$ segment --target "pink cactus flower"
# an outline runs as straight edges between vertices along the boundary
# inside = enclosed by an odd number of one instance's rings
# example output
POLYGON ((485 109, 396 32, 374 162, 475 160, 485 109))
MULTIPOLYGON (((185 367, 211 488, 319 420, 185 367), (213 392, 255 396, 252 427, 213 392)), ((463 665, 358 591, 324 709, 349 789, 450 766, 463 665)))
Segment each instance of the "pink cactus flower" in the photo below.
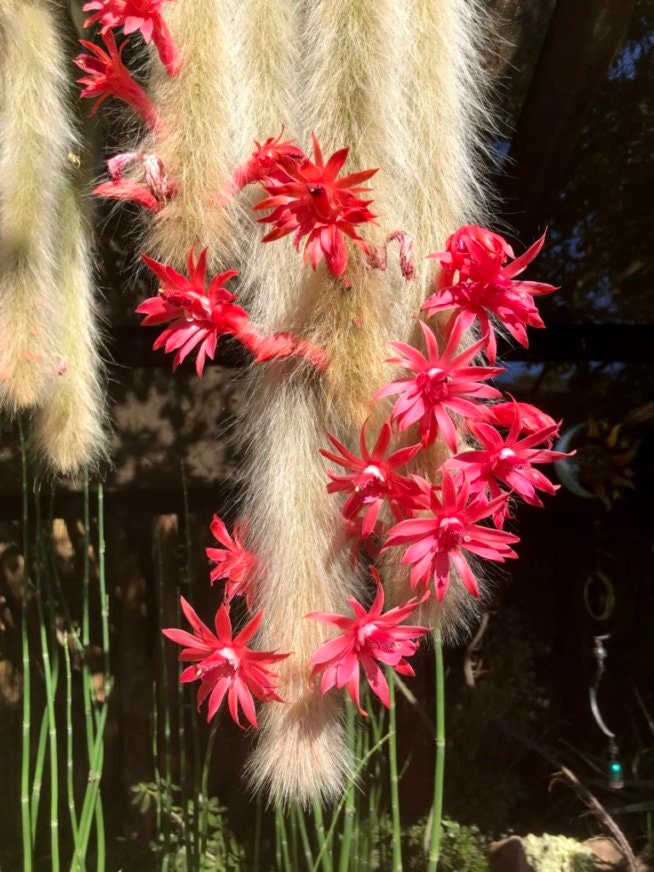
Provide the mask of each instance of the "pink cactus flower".
POLYGON ((248 161, 237 168, 233 175, 234 184, 239 190, 247 185, 259 182, 270 184, 276 182, 287 182, 289 178, 287 173, 283 168, 283 163, 287 161, 294 161, 300 164, 310 161, 303 151, 290 140, 282 140, 284 127, 281 132, 276 138, 270 136, 263 144, 255 141, 256 147, 248 161))
POLYGON ((211 570, 210 576, 211 584, 220 579, 226 579, 225 592, 225 600, 229 603, 234 596, 241 595, 246 597, 247 607, 251 611, 252 599, 251 578, 257 567, 257 556, 246 549, 242 543, 247 537, 248 525, 247 521, 238 522, 234 525, 231 537, 224 523, 218 515, 214 515, 210 528, 213 535, 223 548, 206 548, 206 554, 208 559, 217 565, 211 570))
POLYGON ((103 37, 106 47, 106 51, 89 41, 80 40, 81 44, 90 54, 80 53, 73 62, 86 74, 76 82, 85 86, 81 93, 81 97, 95 99, 90 115, 95 113, 100 105, 110 96, 124 101, 138 113, 151 130, 155 130, 159 123, 156 109, 143 90, 134 80, 122 61, 121 55, 128 42, 124 41, 118 50, 113 32, 109 31, 103 37))
POLYGON ((531 433, 548 428, 554 428, 548 443, 558 436, 560 425, 550 416, 534 405, 510 399, 511 400, 490 405, 483 407, 483 413, 480 418, 483 422, 508 429, 512 427, 517 416, 522 433, 531 433))
POLYGON ((545 240, 545 234, 521 256, 508 265, 503 265, 508 257, 514 257, 512 248, 503 238, 482 228, 471 226, 462 228, 448 240, 447 251, 428 256, 438 259, 443 266, 443 272, 436 291, 421 307, 430 314, 454 308, 456 322, 466 331, 478 320, 484 340, 490 364, 495 364, 497 352, 497 339, 492 317, 521 345, 528 346, 526 327, 542 328, 544 325, 533 300, 533 296, 552 293, 557 288, 548 284, 514 280, 540 252, 545 240), (456 271, 459 275, 458 283, 450 283, 456 271))
MULTIPOLYGON (((472 492, 486 492, 492 497, 498 497, 502 492, 500 482, 530 505, 542 506, 537 490, 553 495, 559 487, 531 465, 553 462, 569 455, 537 446, 550 443, 558 428, 556 424, 536 431, 520 439, 523 429, 519 408, 516 408, 509 432, 504 437, 492 426, 481 422, 469 424, 469 429, 482 448, 464 451, 447 461, 447 468, 463 470, 472 492)), ((504 514, 500 513, 495 522, 501 527, 504 514)))
POLYGON ((314 161, 300 161, 293 155, 283 155, 276 164, 285 174, 285 180, 263 185, 270 196, 254 206, 256 210, 272 209, 271 213, 258 221, 273 225, 273 229, 263 238, 264 242, 277 240, 293 232, 296 249, 305 235, 304 258, 309 259, 314 270, 324 256, 330 274, 341 276, 346 272, 348 257, 344 236, 348 236, 363 250, 369 254, 369 247, 357 233, 356 226, 375 220, 375 216, 368 208, 372 201, 361 199, 358 195, 370 189, 359 186, 376 174, 377 169, 356 172, 338 179, 338 174, 345 163, 349 149, 344 148, 334 153, 325 164, 318 141, 313 135, 314 161))
POLYGON ((470 486, 464 475, 455 479, 445 469, 442 474, 442 485, 439 490, 417 475, 413 477, 422 495, 415 500, 418 506, 429 511, 430 516, 401 521, 390 530, 383 550, 396 546, 408 546, 402 558, 402 563, 412 565, 410 580, 413 591, 420 585, 428 588, 432 583, 438 601, 442 602, 449 585, 452 564, 464 585, 473 596, 479 596, 478 585, 465 553, 470 553, 492 561, 501 562, 517 556, 509 546, 519 541, 519 537, 504 531, 480 525, 479 521, 494 515, 507 498, 505 494, 489 501, 484 494, 476 493, 471 497, 470 486))
POLYGON ((201 679, 201 685, 198 694, 198 707, 209 698, 207 717, 208 722, 214 717, 226 695, 230 714, 235 723, 243 729, 239 716, 239 706, 247 720, 254 728, 258 728, 253 696, 262 701, 282 701, 276 692, 275 685, 276 676, 270 670, 271 665, 290 655, 271 652, 255 651, 246 646, 256 632, 261 622, 263 612, 256 614, 237 635, 233 636, 228 603, 222 603, 215 614, 215 634, 202 622, 190 604, 181 596, 180 601, 184 613, 193 630, 192 634, 184 630, 172 628, 161 630, 166 637, 183 646, 179 659, 193 664, 181 673, 180 681, 186 683, 201 679))
POLYGON ((392 434, 390 423, 384 422, 372 451, 368 450, 366 442, 367 421, 360 430, 360 457, 353 454, 331 435, 327 434, 330 441, 341 456, 320 448, 320 453, 329 460, 352 471, 346 475, 327 472, 331 482, 326 486, 329 493, 345 492, 350 494, 343 507, 343 515, 346 520, 352 520, 365 508, 361 530, 363 538, 369 536, 374 530, 381 507, 386 500, 397 517, 405 517, 404 507, 413 489, 413 481, 395 471, 414 457, 421 448, 419 444, 403 448, 386 457, 392 434))
POLYGON ((153 42, 157 49, 159 56, 169 75, 174 76, 178 74, 181 68, 180 57, 161 12, 164 0, 93 0, 84 4, 83 11, 93 13, 84 21, 84 28, 96 23, 101 25, 101 34, 105 34, 113 28, 122 27, 125 35, 140 31, 145 43, 153 42))
MULTIPOLYGON (((446 241, 446 250, 428 255, 428 257, 439 261, 443 271, 443 284, 451 284, 455 273, 459 273, 460 280, 483 281, 490 280, 497 276, 507 259, 515 257, 512 247, 502 236, 478 225, 465 225, 456 230, 446 241)), ((537 251, 531 257, 536 257, 537 251)))
POLYGON ((323 643, 310 660, 312 678, 322 672, 320 691, 325 695, 334 685, 339 689, 347 687, 350 696, 362 715, 367 715, 360 704, 360 667, 362 667, 373 692, 386 707, 390 706, 389 690, 387 682, 379 663, 390 667, 400 674, 411 676, 415 674, 411 666, 406 659, 414 654, 420 645, 414 640, 431 631, 425 627, 402 624, 419 604, 420 600, 414 599, 383 614, 384 592, 378 573, 372 569, 377 588, 375 600, 368 612, 355 598, 348 598, 354 617, 350 618, 339 614, 317 612, 308 614, 308 618, 336 626, 342 631, 339 635, 323 643))
POLYGON ((198 376, 202 375, 206 359, 213 359, 219 337, 229 334, 238 335, 240 329, 248 320, 248 313, 233 302, 236 297, 224 287, 227 281, 239 274, 234 270, 221 273, 214 277, 206 288, 206 271, 207 249, 202 250, 196 264, 192 248, 188 255, 188 278, 172 268, 143 254, 142 259, 160 281, 161 285, 158 296, 147 299, 137 307, 136 313, 147 315, 141 326, 157 325, 171 322, 154 343, 154 350, 163 347, 166 353, 174 352, 173 369, 177 368, 194 349, 199 346, 196 362, 196 369, 198 376))
POLYGON ((418 423, 423 445, 431 444, 440 433, 451 451, 457 451, 457 433, 451 412, 468 418, 477 416, 477 400, 498 398, 502 395, 498 390, 482 383, 504 370, 499 368, 468 365, 483 346, 482 340, 457 353, 463 331, 460 325, 453 328, 441 355, 435 335, 422 320, 420 324, 426 342, 427 357, 405 342, 390 342, 404 357, 392 358, 387 362, 401 365, 416 375, 394 381, 376 392, 373 401, 398 393, 402 396, 394 404, 392 418, 401 432, 418 423))

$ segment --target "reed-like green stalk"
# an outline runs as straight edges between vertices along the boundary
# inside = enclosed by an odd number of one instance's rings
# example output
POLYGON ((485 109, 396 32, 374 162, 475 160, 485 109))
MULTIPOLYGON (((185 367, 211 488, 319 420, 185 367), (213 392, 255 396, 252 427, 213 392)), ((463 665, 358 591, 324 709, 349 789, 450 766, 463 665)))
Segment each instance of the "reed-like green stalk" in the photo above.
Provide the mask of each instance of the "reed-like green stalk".
POLYGON ((287 818, 285 817, 284 821, 288 820, 290 827, 289 852, 291 867, 292 871, 299 869, 299 838, 297 818, 291 805, 288 809, 289 814, 287 818))
POLYGON ((196 809, 198 801, 201 806, 200 841, 200 852, 199 863, 201 869, 202 867, 207 849, 209 800, 208 789, 208 783, 209 771, 212 758, 218 727, 218 722, 216 721, 211 728, 207 744, 202 770, 200 795, 196 797, 196 809))
POLYGON ((68 643, 68 634, 67 631, 64 635, 64 653, 66 688, 66 762, 67 784, 67 797, 70 820, 74 843, 78 841, 78 825, 74 789, 74 760, 72 706, 72 683, 70 653, 68 643))
POLYGON ((431 812, 431 823, 428 868, 428 872, 436 872, 440 853, 440 846, 442 823, 445 753, 445 690, 444 685, 445 677, 442 642, 440 624, 437 623, 434 632, 435 668, 436 686, 435 690, 436 706, 436 749, 433 802, 431 812))
POLYGON ((392 833, 393 842, 392 847, 392 866, 393 872, 402 872, 401 829, 400 813, 397 746, 396 706, 394 673, 393 669, 388 669, 388 679, 390 697, 389 718, 389 763, 392 833))
POLYGON ((276 854, 278 865, 278 869, 282 872, 295 872, 291 862, 289 851, 288 838, 286 829, 283 809, 281 805, 275 805, 275 814, 276 838, 277 839, 276 854))
MULTIPOLYGON (((177 670, 177 696, 178 718, 179 754, 179 771, 181 790, 181 799, 184 839, 188 870, 194 869, 194 858, 195 854, 189 817, 189 800, 188 767, 186 743, 186 718, 184 684, 178 680, 184 665, 179 664, 177 670)), ((176 601, 175 626, 182 626, 180 600, 181 591, 178 586, 176 601)))
MULTIPOLYGON (((358 828, 355 853, 355 868, 359 869, 362 865, 365 872, 365 865, 370 853, 373 835, 373 825, 371 811, 372 807, 371 802, 371 793, 369 788, 366 792, 365 787, 362 795, 367 795, 367 813, 364 825, 359 825, 358 828)), ((358 753, 359 758, 365 757, 368 752, 370 745, 370 728, 368 724, 364 725, 360 723, 358 732, 360 739, 360 745, 358 753)), ((372 715, 371 709, 366 706, 366 710, 372 715)), ((361 819, 361 813, 359 813, 359 819, 361 819)))
MULTIPOLYGON (((110 665, 109 601, 106 586, 106 547, 104 517, 104 490, 102 482, 98 482, 97 498, 98 518, 98 573, 101 625, 104 671, 103 683, 104 689, 103 710, 106 719, 112 688, 110 665)), ((106 845, 103 810, 101 796, 101 785, 98 783, 98 801, 96 805, 96 820, 97 830, 96 839, 98 872, 104 872, 106 864, 106 845)), ((104 756, 104 737, 102 733, 101 738, 101 763, 97 770, 98 778, 102 775, 104 756)))
MULTIPOLYGON (((353 791, 353 809, 352 816, 353 820, 352 845, 351 853, 352 857, 351 868, 352 872, 358 872, 361 866, 362 857, 368 856, 361 853, 361 845, 363 837, 362 816, 362 799, 363 795, 362 784, 357 784, 356 795, 353 791)), ((360 760, 367 750, 365 746, 368 731, 361 723, 361 719, 355 717, 354 732, 354 741, 353 760, 360 760)))
POLYGON ((27 615, 29 567, 29 511, 28 488, 28 472, 26 446, 22 423, 19 421, 19 428, 21 452, 23 565, 21 615, 21 639, 23 679, 21 757, 21 827, 23 858, 23 872, 31 872, 33 863, 32 829, 31 824, 30 801, 30 735, 31 713, 30 650, 27 615))
POLYGON ((83 486, 83 521, 84 525, 83 544, 83 594, 81 632, 83 685, 84 713, 87 752, 90 763, 93 745, 94 733, 92 702, 92 679, 88 662, 90 638, 90 515, 88 471, 85 467, 83 486))
MULTIPOLYGON (((83 656, 82 661, 82 679, 86 741, 89 764, 89 775, 79 820, 78 837, 75 846, 76 861, 81 868, 85 867, 92 822, 95 823, 98 872, 103 868, 98 864, 106 859, 104 817, 100 786, 104 757, 104 733, 107 717, 110 686, 109 678, 105 670, 104 683, 104 700, 94 713, 93 706, 93 682, 88 660, 90 641, 90 519, 90 495, 88 469, 84 469, 84 525, 83 548, 83 593, 81 639, 83 656)), ((104 654, 106 671, 109 663, 109 641, 108 618, 102 599, 106 599, 106 590, 103 598, 101 589, 101 605, 103 644, 106 648, 104 654)), ((105 545, 103 534, 101 544, 105 545)))
POLYGON ((277 809, 275 809, 275 868, 276 872, 283 872, 282 857, 282 838, 280 830, 280 821, 277 813, 277 809))
POLYGON ((106 586, 106 548, 104 514, 104 490, 102 482, 98 482, 97 498, 98 512, 98 578, 101 609, 102 642, 104 662, 104 681, 105 705, 108 704, 112 688, 110 665, 109 601, 106 586))
POLYGON ((289 841, 290 845, 291 869, 300 869, 300 833, 298 827, 297 816, 294 809, 291 805, 288 809, 288 817, 286 818, 290 825, 290 837, 289 841))
POLYGON ((42 573, 43 562, 43 547, 40 505, 40 488, 35 488, 35 573, 37 610, 46 696, 50 774, 50 860, 52 872, 59 872, 60 866, 58 801, 59 795, 58 760, 58 749, 55 704, 56 680, 56 665, 51 665, 50 652, 50 644, 43 605, 44 593, 42 573))
POLYGON ((256 805, 255 820, 254 846, 253 853, 253 869, 260 869, 261 846, 263 810, 261 797, 257 797, 256 805))
MULTIPOLYGON (((315 826, 318 839, 319 853, 318 857, 322 866, 323 872, 333 872, 333 866, 331 854, 331 842, 326 838, 322 808, 319 799, 315 799, 313 803, 313 807, 315 826)), ((318 869, 318 859, 314 864, 314 869, 318 869)))
POLYGON ((303 852, 307 867, 307 869, 311 869, 313 865, 313 853, 309 836, 306 825, 304 810, 299 804, 296 804, 294 809, 298 824, 299 831, 302 844, 303 852))
MULTIPOLYGON (((345 794, 345 812, 338 868, 339 872, 350 872, 352 839, 354 823, 355 807, 355 782, 351 779, 347 784, 345 794)), ((348 749, 351 759, 355 759, 354 746, 355 742, 354 731, 354 707, 352 701, 346 698, 346 733, 348 749)))
POLYGON ((34 770, 32 777, 30 804, 30 816, 32 847, 35 848, 36 844, 36 836, 44 767, 48 741, 48 708, 46 704, 42 715, 35 757, 34 770))
POLYGON ((80 819, 76 849, 76 858, 79 865, 83 870, 86 866, 86 858, 92 823, 95 821, 98 855, 103 854, 104 828, 104 817, 101 803, 99 799, 99 789, 104 757, 104 731, 106 724, 108 706, 103 706, 98 715, 96 736, 91 750, 88 783, 85 793, 80 819))
MULTIPOLYGON (((370 845, 374 844, 376 839, 378 840, 380 835, 380 810, 382 794, 382 759, 378 756, 374 762, 372 776, 369 781, 368 800, 368 816, 370 845)), ((370 714, 370 725, 373 743, 378 742, 385 733, 386 709, 380 706, 370 698, 370 694, 366 690, 366 709, 370 714)), ((368 740, 367 747, 370 745, 368 740)))
POLYGON ((169 686, 168 661, 165 638, 161 630, 164 625, 164 572, 161 537, 163 533, 162 528, 157 528, 155 536, 159 629, 159 643, 161 678, 161 682, 159 686, 159 700, 163 705, 163 755, 164 759, 163 776, 163 803, 164 807, 163 824, 163 855, 166 859, 170 854, 171 820, 172 811, 171 744, 170 690, 169 686))
MULTIPOLYGON (((333 814, 329 830, 323 838, 321 847, 311 872, 318 872, 324 856, 329 846, 331 846, 333 835, 346 801, 345 794, 339 802, 333 814)), ((368 761, 390 738, 390 733, 387 733, 370 749, 351 773, 350 780, 356 783, 356 780, 365 767, 368 761)), ((315 805, 314 810, 319 806, 315 805)))
MULTIPOLYGON (((197 708, 192 702, 189 707, 193 752, 193 815, 192 819, 193 827, 191 840, 196 861, 196 867, 199 871, 202 862, 200 851, 200 818, 199 807, 201 800, 201 769, 200 764, 201 756, 200 739, 197 708)), ((180 468, 183 502, 184 551, 185 555, 184 569, 185 581, 188 587, 188 598, 193 606, 193 586, 192 543, 190 525, 190 513, 187 478, 183 461, 180 461, 180 468)), ((191 692, 187 685, 184 689, 186 699, 191 692)), ((182 624, 178 621, 177 627, 182 624)))

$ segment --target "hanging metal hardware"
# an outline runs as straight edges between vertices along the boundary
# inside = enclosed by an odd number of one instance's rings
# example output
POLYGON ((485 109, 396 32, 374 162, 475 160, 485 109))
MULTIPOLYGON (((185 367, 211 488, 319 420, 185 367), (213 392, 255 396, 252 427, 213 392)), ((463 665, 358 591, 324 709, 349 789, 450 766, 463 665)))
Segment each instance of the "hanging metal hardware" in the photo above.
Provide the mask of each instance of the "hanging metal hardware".
POLYGON ((619 749, 616 738, 615 733, 608 728, 599 708, 597 696, 599 685, 605 670, 608 653, 604 645, 605 641, 609 639, 610 635, 606 634, 599 636, 595 636, 593 651, 597 667, 594 681, 589 688, 590 706, 593 716, 600 729, 609 740, 609 745, 608 749, 609 759, 607 770, 608 786, 613 789, 618 790, 624 788, 623 768, 619 758, 619 749))

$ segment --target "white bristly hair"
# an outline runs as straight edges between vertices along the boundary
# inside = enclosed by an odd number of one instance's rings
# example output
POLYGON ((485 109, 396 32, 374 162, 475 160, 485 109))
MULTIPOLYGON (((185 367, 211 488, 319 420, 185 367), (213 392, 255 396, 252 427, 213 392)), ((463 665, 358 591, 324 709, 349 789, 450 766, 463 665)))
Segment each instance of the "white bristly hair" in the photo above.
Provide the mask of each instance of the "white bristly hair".
POLYGON ((57 284, 62 316, 58 332, 58 346, 61 356, 61 371, 52 383, 34 416, 33 437, 39 452, 51 470, 62 474, 73 474, 85 466, 91 466, 105 454, 107 427, 100 355, 100 341, 95 310, 93 275, 90 246, 90 233, 86 223, 78 187, 71 180, 63 192, 60 207, 57 256, 58 262, 57 284))
POLYGON ((0 405, 11 412, 38 404, 57 375, 61 357, 58 341, 61 318, 61 299, 57 283, 58 262, 57 241, 59 201, 66 182, 68 156, 75 140, 66 105, 69 71, 53 7, 48 2, 24 0, 3 0, 0 4, 0 274, 0 405))
MULTIPOLYGON (((379 246, 389 231, 406 230, 416 244, 417 279, 406 283, 391 251, 387 271, 370 270, 361 253, 350 246, 349 290, 327 274, 323 263, 315 272, 302 268, 289 240, 252 248, 247 271, 257 294, 257 316, 268 324, 292 330, 327 349, 332 364, 325 375, 311 373, 305 364, 276 363, 253 375, 246 417, 251 457, 244 511, 251 521, 249 545, 262 559, 255 595, 264 615, 258 645, 294 654, 277 667, 285 705, 268 705, 262 714, 261 736, 248 767, 254 785, 268 788, 274 801, 308 801, 317 796, 332 797, 340 792, 351 763, 344 740, 339 702, 309 686, 307 661, 327 635, 323 626, 304 617, 308 611, 346 611, 346 597, 357 592, 358 580, 344 552, 338 500, 325 494, 325 464, 317 450, 326 445, 327 430, 353 447, 362 423, 373 412, 369 398, 390 376, 384 360, 390 338, 415 338, 412 320, 428 293, 434 264, 421 258, 442 246, 446 237, 463 222, 483 216, 487 202, 479 171, 480 132, 486 121, 476 43, 480 35, 476 5, 468 0, 309 0, 299 4, 302 66, 287 73, 294 78, 298 143, 308 150, 309 133, 315 130, 326 156, 339 147, 352 146, 345 172, 381 166, 371 183, 380 227, 365 227, 366 239, 379 246), (264 250, 275 245, 286 252, 272 257, 264 250), (296 256, 295 267, 285 255, 296 256)), ((442 619, 453 629, 465 614, 464 597, 452 592, 442 619)), ((279 75, 279 64, 252 64, 248 68, 260 70, 252 91, 288 87, 284 82, 263 82, 264 73, 279 75)), ((405 589, 406 573, 389 566, 391 587, 405 589)), ((259 130, 259 140, 278 131, 259 130)), ((271 45, 280 44, 279 34, 272 33, 271 45)), ((244 4, 242 17, 250 15, 250 4, 244 4)))
POLYGON ((240 241, 236 211, 237 203, 231 192, 231 174, 239 159, 240 144, 236 135, 244 108, 244 83, 238 73, 238 63, 230 30, 233 13, 231 0, 185 0, 163 6, 165 19, 182 60, 181 72, 173 78, 168 75, 153 51, 148 95, 157 107, 161 123, 156 133, 145 138, 140 147, 144 153, 154 152, 162 161, 168 176, 179 183, 179 191, 151 221, 145 237, 145 251, 155 258, 183 270, 188 252, 194 244, 198 251, 208 246, 209 268, 214 269, 228 261, 232 264, 240 241))

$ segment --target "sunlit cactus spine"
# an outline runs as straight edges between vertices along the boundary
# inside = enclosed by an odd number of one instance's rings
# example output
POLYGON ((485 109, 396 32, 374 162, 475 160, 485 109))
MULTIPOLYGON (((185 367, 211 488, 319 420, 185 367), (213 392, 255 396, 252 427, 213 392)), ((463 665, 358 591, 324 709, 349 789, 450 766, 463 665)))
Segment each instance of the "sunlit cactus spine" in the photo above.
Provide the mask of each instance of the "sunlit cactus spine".
MULTIPOLYGON (((266 304, 277 315, 285 301, 284 321, 328 353, 330 368, 320 377, 274 365, 254 375, 253 393, 245 411, 251 447, 250 477, 244 510, 251 522, 249 543, 263 558, 256 588, 256 601, 265 611, 259 644, 295 653, 278 666, 280 693, 289 704, 265 707, 260 738, 249 765, 252 780, 279 800, 337 795, 352 764, 341 723, 341 705, 308 684, 307 659, 325 637, 325 628, 302 619, 309 610, 337 611, 362 583, 359 569, 351 565, 334 509, 324 499, 325 464, 318 453, 328 430, 354 449, 363 421, 372 414, 371 435, 376 432, 382 409, 373 410, 370 398, 389 376, 385 363, 389 338, 410 338, 415 314, 428 293, 435 271, 431 262, 417 260, 415 281, 404 275, 392 241, 385 271, 371 268, 370 255, 350 244, 346 283, 330 274, 323 261, 314 272, 305 265, 299 290, 282 263, 283 274, 273 275, 273 285, 287 290, 266 304)), ((383 250, 389 233, 402 229, 421 253, 439 248, 458 223, 486 213, 486 195, 477 162, 486 117, 480 106, 481 74, 476 44, 479 34, 475 4, 460 0, 405 4, 392 0, 352 4, 346 0, 323 0, 303 7, 299 35, 302 59, 295 98, 301 143, 307 144, 315 131, 327 157, 342 146, 352 146, 343 173, 382 166, 372 182, 373 212, 380 215, 378 226, 367 224, 364 233, 373 250, 383 250)), ((453 591, 447 606, 452 629, 475 609, 463 592, 453 591)), ((396 588, 392 599, 407 600, 407 570, 388 572, 396 588)), ((438 444, 427 462, 436 468, 446 455, 438 444)), ((423 617, 434 623, 433 604, 423 617)), ((264 295, 268 278, 261 272, 264 295)), ((286 239, 274 245, 291 247, 286 239)))
POLYGON ((51 4, 26 0, 5 0, 0 6, 0 72, 3 80, 0 89, 0 405, 11 412, 37 405, 57 378, 60 366, 59 329, 62 315, 57 281, 58 267, 57 233, 59 209, 74 137, 66 105, 70 80, 55 8, 51 4))
POLYGON ((103 369, 100 357, 100 339, 95 308, 90 232, 82 207, 81 193, 72 181, 64 189, 60 205, 59 224, 57 287, 60 295, 61 319, 57 338, 61 360, 60 369, 34 415, 33 436, 39 453, 50 468, 59 474, 74 474, 83 467, 96 465, 105 455, 108 429, 105 407, 103 369))
POLYGON ((145 238, 145 249, 154 257, 180 268, 184 265, 188 250, 194 245, 201 249, 208 248, 210 266, 217 269, 235 249, 236 220, 233 212, 236 205, 232 196, 231 175, 238 153, 235 131, 244 108, 241 97, 243 88, 234 66, 236 49, 228 29, 232 14, 228 0, 185 0, 163 4, 162 14, 180 57, 180 69, 174 76, 160 63, 156 53, 152 52, 147 93, 157 108, 159 120, 156 130, 145 138, 139 146, 143 154, 155 154, 176 191, 149 222, 145 238))

